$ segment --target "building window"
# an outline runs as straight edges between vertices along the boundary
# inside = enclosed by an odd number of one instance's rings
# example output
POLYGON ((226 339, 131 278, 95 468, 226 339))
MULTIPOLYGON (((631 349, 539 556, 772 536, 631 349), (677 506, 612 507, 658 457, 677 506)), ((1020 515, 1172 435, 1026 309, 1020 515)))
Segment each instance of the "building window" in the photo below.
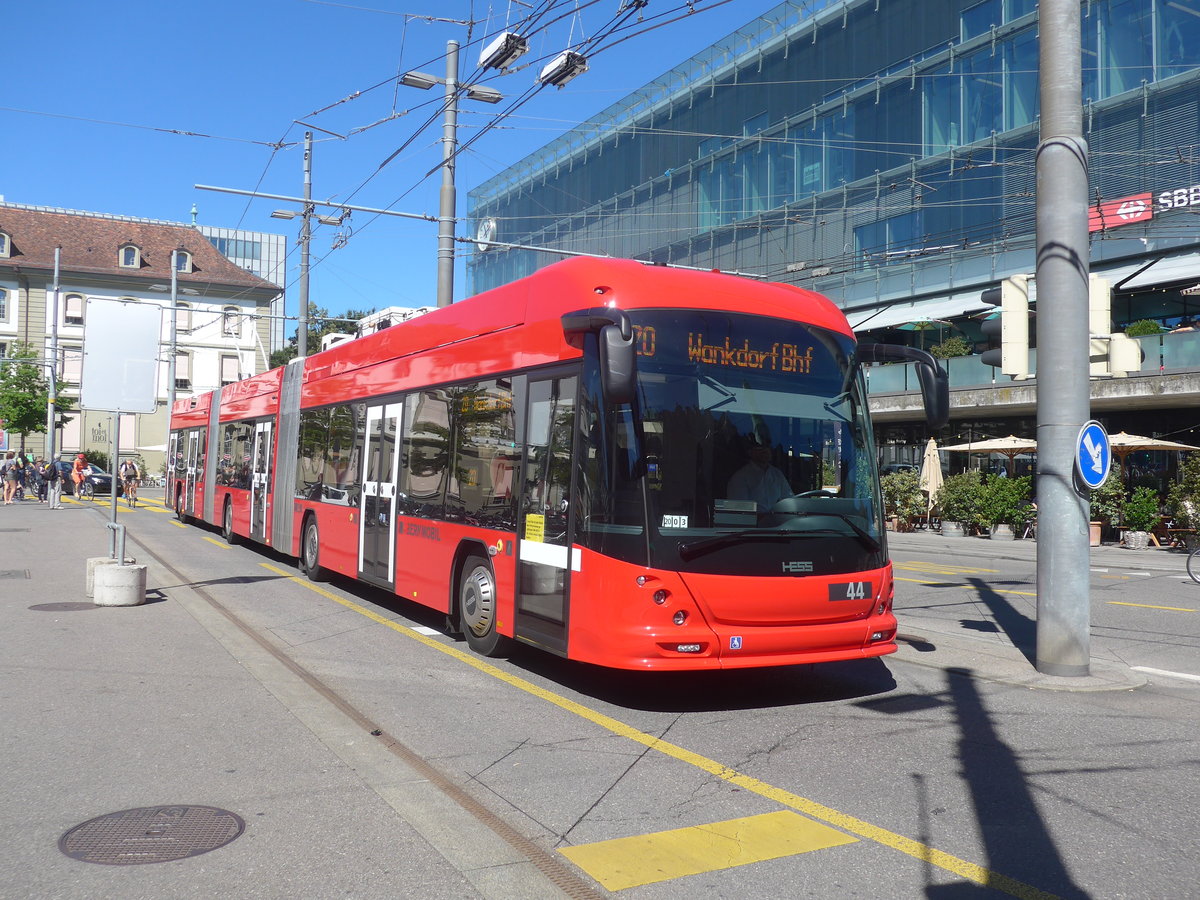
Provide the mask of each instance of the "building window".
POLYGON ((81 349, 63 349, 62 381, 68 384, 77 385, 81 383, 82 361, 83 355, 81 349))
POLYGON ((239 311, 237 307, 225 307, 223 311, 223 333, 225 336, 240 337, 240 322, 239 311))
POLYGON ((7 343, 0 342, 0 359, 4 359, 8 357, 7 350, 7 343))
POLYGON ((141 254, 140 250, 136 245, 130 244, 121 245, 119 252, 119 263, 120 267, 139 268, 141 265, 141 254))
POLYGON ((180 273, 192 273, 192 259, 191 254, 183 250, 177 250, 175 256, 175 270, 180 273))
POLYGON ((181 301, 176 304, 175 316, 176 314, 176 328, 177 332, 190 332, 192 329, 192 313, 191 304, 181 301))
POLYGON ((7 258, 10 256, 11 248, 11 241, 10 237, 7 233, 0 231, 0 258, 7 258))
POLYGON ((0 289, 0 321, 7 320, 8 316, 8 312, 7 308, 8 292, 4 289, 0 289))
POLYGON ((64 299, 64 325, 83 325, 84 321, 84 297, 79 294, 67 294, 64 299))
POLYGON ((240 379, 239 359, 237 356, 221 356, 221 386, 232 384, 240 379))
POLYGON ((191 376, 191 354, 187 352, 177 352, 175 358, 175 386, 176 390, 183 390, 187 391, 191 390, 192 383, 191 376))

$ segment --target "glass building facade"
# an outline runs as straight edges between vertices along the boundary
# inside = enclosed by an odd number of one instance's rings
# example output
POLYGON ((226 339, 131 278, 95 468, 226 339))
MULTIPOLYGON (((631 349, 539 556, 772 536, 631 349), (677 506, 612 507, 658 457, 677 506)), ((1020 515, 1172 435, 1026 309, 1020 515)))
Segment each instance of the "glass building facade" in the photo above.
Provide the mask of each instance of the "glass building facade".
MULTIPOLYGON (((851 321, 885 325, 878 312, 901 302, 909 322, 927 300, 942 318, 977 304, 979 292, 1009 273, 1033 271, 1035 158, 1038 135, 1038 18, 1035 0, 829 0, 780 6, 471 191, 471 216, 497 222, 496 241, 747 272, 818 290, 844 306, 851 321)), ((1153 218, 1093 233, 1093 271, 1195 250, 1194 205, 1163 207, 1158 197, 1200 183, 1200 8, 1199 0, 1085 0, 1082 4, 1084 136, 1090 147, 1091 193, 1097 203, 1149 193, 1155 206, 1153 218)), ((468 266, 472 292, 514 280, 560 257, 534 251, 494 249, 474 254, 468 266)), ((1113 304, 1132 317, 1139 313, 1127 296, 1113 304)), ((1166 310, 1183 316, 1188 300, 1166 310)))

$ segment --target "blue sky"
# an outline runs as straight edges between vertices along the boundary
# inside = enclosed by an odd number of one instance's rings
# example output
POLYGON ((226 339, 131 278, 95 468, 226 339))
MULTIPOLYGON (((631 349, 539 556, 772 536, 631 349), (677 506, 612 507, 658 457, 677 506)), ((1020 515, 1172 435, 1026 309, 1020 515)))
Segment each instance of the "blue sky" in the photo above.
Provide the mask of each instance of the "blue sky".
MULTIPOLYGON (((454 38, 464 45, 461 61, 464 77, 474 70, 479 45, 467 49, 467 25, 414 19, 414 15, 474 22, 475 40, 531 13, 528 4, 370 0, 211 0, 202 4, 133 0, 114 5, 76 0, 47 0, 5 7, 5 56, 9 90, 0 109, 0 195, 14 202, 188 222, 195 203, 200 223, 297 235, 300 223, 270 219, 270 211, 290 204, 196 190, 195 183, 299 197, 303 192, 302 120, 349 138, 344 140, 317 131, 313 162, 313 198, 436 216, 440 173, 425 177, 441 160, 441 119, 434 106, 440 92, 394 86, 397 73, 413 69, 443 75, 445 42, 454 38), (433 115, 434 125, 418 130, 433 115)), ((694 0, 696 14, 636 36, 590 57, 591 70, 562 89, 545 88, 463 153, 457 171, 459 216, 466 215, 468 190, 775 5, 775 0, 694 0)), ((319 226, 312 240, 311 300, 337 314, 349 309, 433 305, 436 285, 436 224, 355 213, 340 249, 333 249, 338 228, 319 226)), ((482 81, 512 98, 526 93, 545 60, 572 43, 596 34, 615 17, 620 0, 548 1, 524 69, 482 81)), ((458 138, 464 142, 506 106, 462 102, 458 138)), ((684 0, 652 0, 621 35, 687 11, 684 0)), ((295 314, 299 253, 290 254, 288 273, 289 314, 295 314)), ((455 292, 460 299, 467 281, 459 263, 455 292)))

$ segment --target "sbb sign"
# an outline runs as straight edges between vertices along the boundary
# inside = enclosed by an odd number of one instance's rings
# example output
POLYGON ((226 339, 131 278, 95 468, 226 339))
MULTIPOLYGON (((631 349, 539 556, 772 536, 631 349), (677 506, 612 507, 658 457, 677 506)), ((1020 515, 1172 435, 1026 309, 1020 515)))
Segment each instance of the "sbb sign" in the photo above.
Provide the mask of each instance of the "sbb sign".
POLYGON ((1159 193, 1155 198, 1156 208, 1162 210, 1181 208, 1200 205, 1200 183, 1189 187, 1179 188, 1159 193))
POLYGON ((1154 212, 1151 193, 1146 193, 1130 196, 1096 204, 1089 208, 1089 232, 1104 230, 1151 219, 1154 212))

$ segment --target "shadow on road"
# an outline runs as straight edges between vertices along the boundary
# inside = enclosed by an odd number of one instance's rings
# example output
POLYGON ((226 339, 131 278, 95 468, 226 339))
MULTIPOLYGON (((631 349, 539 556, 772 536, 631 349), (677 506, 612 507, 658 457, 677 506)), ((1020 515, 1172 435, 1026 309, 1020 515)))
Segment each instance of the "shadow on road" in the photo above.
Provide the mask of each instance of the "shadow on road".
MULTIPOLYGON (((968 787, 985 853, 987 870, 983 886, 968 882, 932 885, 932 872, 927 870, 927 897, 941 899, 993 895, 992 890, 1019 897, 1056 897, 1084 900, 1090 896, 1074 882, 1039 811, 1017 755, 1001 738, 978 692, 976 682, 963 672, 947 672, 947 692, 959 729, 958 754, 961 778, 968 787)), ((930 811, 924 794, 924 776, 916 775, 921 820, 920 835, 927 847, 939 837, 931 833, 930 811)))

